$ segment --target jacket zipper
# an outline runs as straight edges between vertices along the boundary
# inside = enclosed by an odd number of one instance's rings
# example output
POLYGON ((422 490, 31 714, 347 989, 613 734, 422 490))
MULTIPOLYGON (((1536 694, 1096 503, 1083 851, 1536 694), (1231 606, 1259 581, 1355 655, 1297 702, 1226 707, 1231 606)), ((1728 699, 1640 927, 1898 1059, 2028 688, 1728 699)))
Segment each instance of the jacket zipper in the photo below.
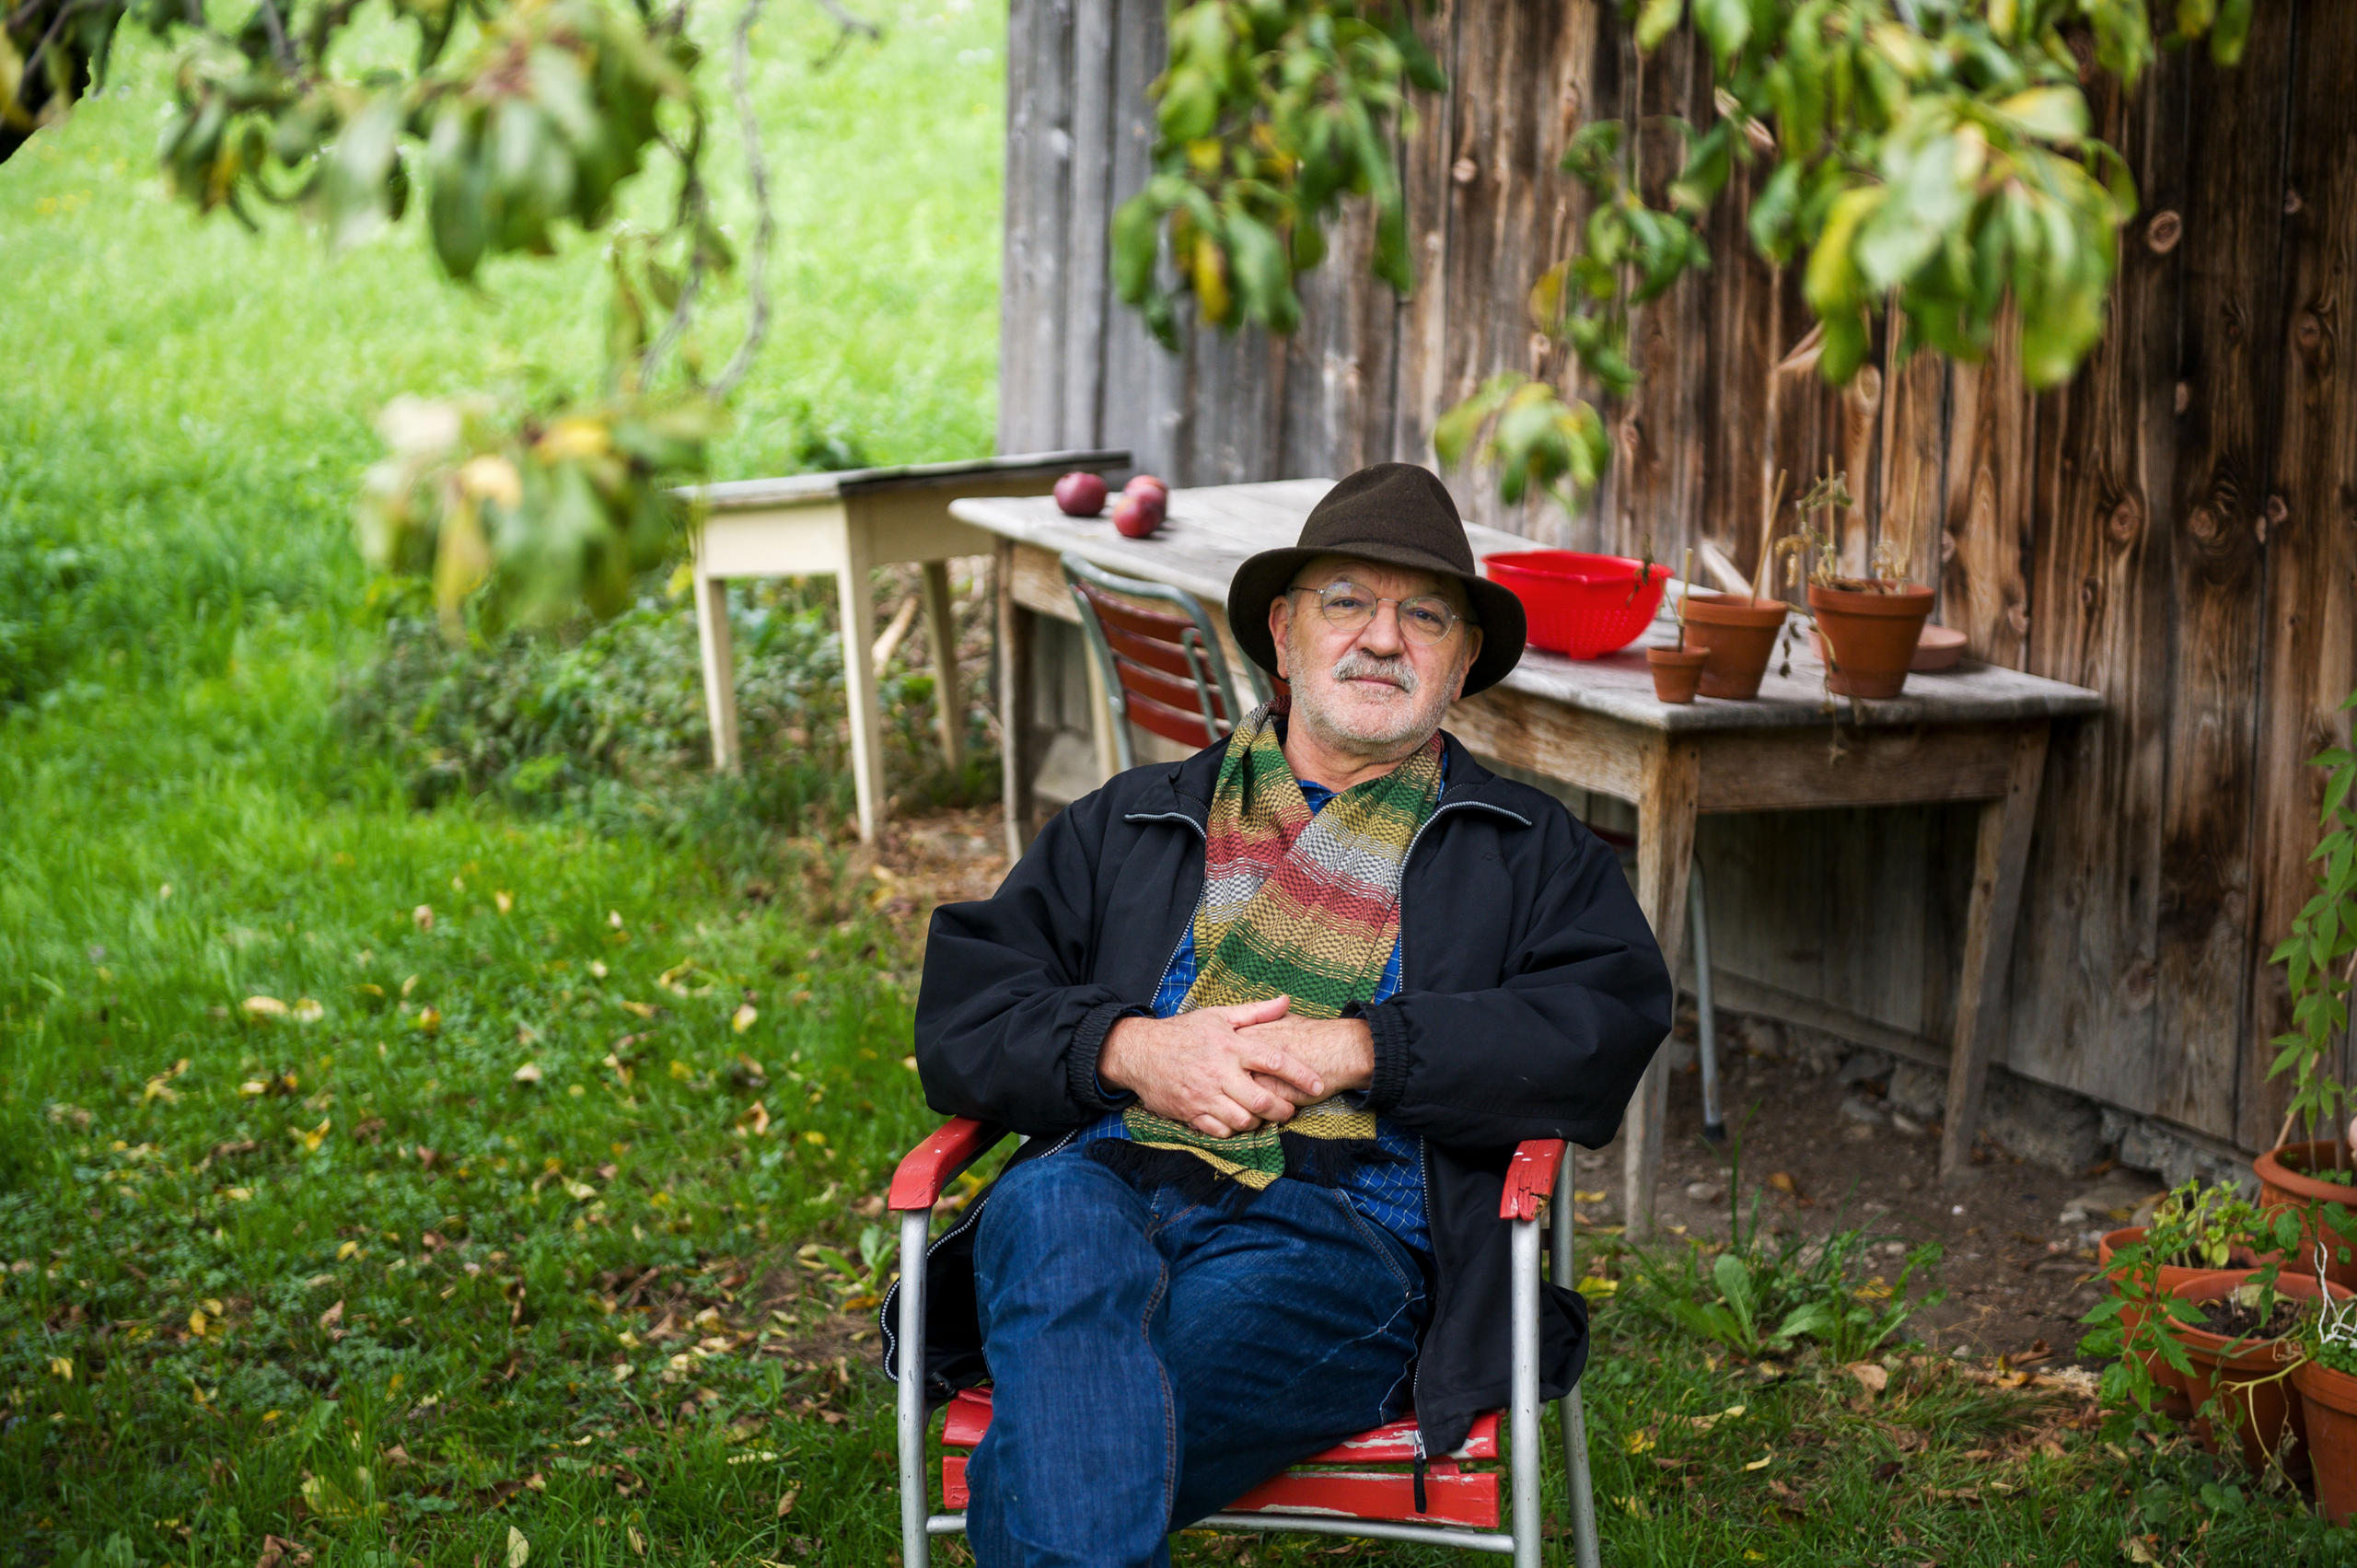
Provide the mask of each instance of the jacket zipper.
MULTIPOLYGON (((1420 1353, 1411 1366, 1411 1404, 1417 1416, 1413 1434, 1413 1503, 1418 1513, 1426 1512, 1424 1479, 1427 1453, 1418 1398, 1422 1360, 1420 1353)), ((1466 800, 1440 805, 1417 829, 1401 860, 1402 902, 1406 875, 1416 846, 1434 821, 1452 809, 1480 809, 1495 811, 1528 827, 1528 820, 1503 807, 1478 801, 1466 800)), ((1418 1136, 1420 1183, 1428 1235, 1436 1237, 1430 1186, 1427 1140, 1418 1136)), ((1441 1272, 1435 1246, 1431 1322, 1436 1323, 1439 1318, 1441 1272)), ((1399 938, 1401 983, 1404 990, 1409 973, 1404 919, 1399 938)))

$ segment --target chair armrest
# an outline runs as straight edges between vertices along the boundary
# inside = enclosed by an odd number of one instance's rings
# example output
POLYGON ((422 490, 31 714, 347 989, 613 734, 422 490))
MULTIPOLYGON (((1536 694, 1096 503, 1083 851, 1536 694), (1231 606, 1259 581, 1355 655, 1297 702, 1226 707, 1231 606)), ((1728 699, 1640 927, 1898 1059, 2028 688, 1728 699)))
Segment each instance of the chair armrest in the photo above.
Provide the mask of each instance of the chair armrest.
POLYGON ((949 1182, 1005 1136, 1007 1129, 963 1117, 952 1119, 900 1161, 888 1190, 888 1207, 894 1211, 930 1210, 938 1201, 949 1182))
POLYGON ((1506 1173, 1500 1211, 1501 1220, 1536 1220, 1541 1203, 1551 1195, 1559 1166, 1566 1148, 1562 1139, 1526 1140, 1517 1145, 1506 1173))

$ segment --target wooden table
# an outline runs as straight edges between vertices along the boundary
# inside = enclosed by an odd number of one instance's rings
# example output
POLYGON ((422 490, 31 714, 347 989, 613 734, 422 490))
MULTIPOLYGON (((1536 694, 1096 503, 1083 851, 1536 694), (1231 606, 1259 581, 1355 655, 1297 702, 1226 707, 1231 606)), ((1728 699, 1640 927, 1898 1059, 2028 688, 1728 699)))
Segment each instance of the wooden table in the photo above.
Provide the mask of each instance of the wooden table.
MULTIPOLYGON (((1966 801, 1981 802, 1939 1168, 1950 1179, 1968 1173, 2051 721, 2100 709, 2097 693, 2004 668, 1973 664, 1948 674, 1910 676, 1905 694, 1889 702, 1840 704, 1840 748, 1818 664, 1804 639, 1787 677, 1771 668, 1757 701, 1666 705, 1655 700, 1641 645, 1602 659, 1575 661, 1533 648, 1502 683, 1451 708, 1447 726, 1473 751, 1634 805, 1639 814, 1637 894, 1673 974, 1682 959, 1689 868, 1698 814, 1966 801)), ((1124 540, 1105 523, 1065 518, 1042 498, 956 500, 952 515, 998 537, 1002 728, 1006 746, 1006 812, 1012 845, 1018 853, 1028 823, 1028 623, 1035 614, 1077 619, 1055 560, 1066 549, 1110 570, 1171 583, 1201 597, 1225 633, 1221 610, 1234 570, 1249 553, 1294 542, 1308 509, 1333 482, 1320 479, 1173 492, 1166 529, 1147 541, 1124 540)), ((1649 1231, 1660 1162, 1667 1079, 1657 1054, 1623 1122, 1626 1216, 1631 1235, 1649 1231)), ((1476 556, 1531 546, 1519 537, 1479 527, 1469 528, 1476 556)), ((1667 640, 1671 629, 1658 625, 1646 640, 1667 640)))
POLYGON ((951 517, 946 505, 952 496, 1037 494, 1072 469, 1121 470, 1130 464, 1127 451, 1092 450, 1029 454, 979 460, 819 473, 716 483, 680 492, 701 510, 693 551, 694 599, 715 770, 733 771, 740 765, 731 637, 724 594, 726 579, 830 573, 838 578, 844 672, 860 837, 873 842, 883 813, 884 780, 875 672, 866 655, 876 639, 869 573, 877 564, 922 563, 943 752, 953 771, 962 761, 961 719, 946 563, 954 556, 989 554, 995 540, 951 517))

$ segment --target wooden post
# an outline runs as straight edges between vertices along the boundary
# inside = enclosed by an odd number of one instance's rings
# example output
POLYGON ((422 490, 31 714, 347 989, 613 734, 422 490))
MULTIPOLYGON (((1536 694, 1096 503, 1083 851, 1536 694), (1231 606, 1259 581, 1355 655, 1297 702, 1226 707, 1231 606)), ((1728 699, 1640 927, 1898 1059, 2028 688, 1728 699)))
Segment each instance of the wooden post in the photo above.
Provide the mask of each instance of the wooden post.
POLYGON ((922 563, 928 632, 933 650, 937 719, 945 761, 953 775, 962 764, 964 712, 959 697, 957 634, 946 562, 935 560, 922 563))
MULTIPOLYGON (((1687 890, 1699 795, 1699 751, 1695 743, 1664 737, 1647 757, 1639 803, 1638 896, 1671 977, 1678 975, 1686 931, 1687 890)), ((1623 1215, 1628 1237, 1640 1240, 1651 1233, 1662 1155, 1668 1084, 1666 1055, 1657 1048, 1623 1119, 1623 1215)))
POLYGON ((1995 1033, 2005 1012, 2003 995, 2028 847, 2038 803, 2050 725, 2041 721, 2024 726, 2014 743, 2004 796, 1982 804, 1979 821, 1974 875, 1959 985, 1956 1032, 1952 1054, 1939 1169, 1944 1182, 1971 1175, 1971 1155, 1995 1033))
POLYGON ((1034 803, 1032 782, 1036 761, 1031 742, 1033 616, 1016 600, 1014 592, 1016 543, 1004 538, 997 544, 993 567, 997 633, 997 672, 1003 774, 1004 823, 1010 859, 1021 857, 1030 840, 1034 803))
POLYGON ((842 559, 838 576, 842 661, 859 834, 864 842, 874 842, 877 835, 884 802, 883 758, 875 672, 871 657, 876 633, 871 577, 871 551, 865 528, 845 527, 842 531, 842 559))
POLYGON ((739 731, 733 685, 733 644, 726 600, 726 579, 706 575, 699 563, 693 574, 694 604, 714 770, 730 772, 740 767, 739 731))

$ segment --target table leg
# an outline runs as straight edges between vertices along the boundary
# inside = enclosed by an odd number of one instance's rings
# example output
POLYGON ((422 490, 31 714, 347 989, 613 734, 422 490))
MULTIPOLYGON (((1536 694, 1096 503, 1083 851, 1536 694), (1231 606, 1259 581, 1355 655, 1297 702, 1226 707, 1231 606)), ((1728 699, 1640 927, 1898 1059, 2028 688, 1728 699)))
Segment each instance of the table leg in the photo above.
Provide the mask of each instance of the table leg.
POLYGON ((1982 805, 1978 827, 1975 866, 1959 985, 1956 1032, 1953 1047, 1939 1168, 1942 1179, 1949 1182, 1972 1174, 1971 1156, 1995 1034, 2005 1013, 2003 996, 2030 839, 2038 804, 2050 726, 2043 721, 2025 727, 2016 738, 2004 796, 1982 805))
MULTIPOLYGON (((1647 761, 1639 801, 1638 896, 1673 981, 1679 970, 1687 922, 1687 888, 1696 821, 1700 757, 1692 742, 1665 740, 1647 761)), ((1656 1050, 1623 1119, 1623 1217, 1629 1237, 1641 1240, 1651 1233, 1664 1142, 1668 1083, 1666 1055, 1656 1050)))
POLYGON ((993 568, 996 607, 997 679, 1002 755, 1004 823, 1010 859, 1019 858, 1029 843, 1035 803, 1032 784, 1038 760, 1033 740, 1033 696, 1032 688, 1034 615, 1014 598, 1014 542, 1003 540, 997 546, 993 568))
POLYGON ((870 552, 864 529, 845 528, 842 569, 838 575, 842 658, 859 832, 862 841, 875 842, 883 815, 884 785, 880 718, 872 650, 876 636, 870 552))
POLYGON ((922 566, 928 632, 933 650, 938 726, 945 761, 953 776, 962 765, 964 709, 959 699, 957 631, 952 606, 947 563, 943 561, 927 561, 922 566))
POLYGON ((726 579, 707 576, 698 570, 693 576, 694 605, 714 769, 718 772, 733 772, 740 766, 739 730, 733 684, 733 644, 726 600, 726 579))

